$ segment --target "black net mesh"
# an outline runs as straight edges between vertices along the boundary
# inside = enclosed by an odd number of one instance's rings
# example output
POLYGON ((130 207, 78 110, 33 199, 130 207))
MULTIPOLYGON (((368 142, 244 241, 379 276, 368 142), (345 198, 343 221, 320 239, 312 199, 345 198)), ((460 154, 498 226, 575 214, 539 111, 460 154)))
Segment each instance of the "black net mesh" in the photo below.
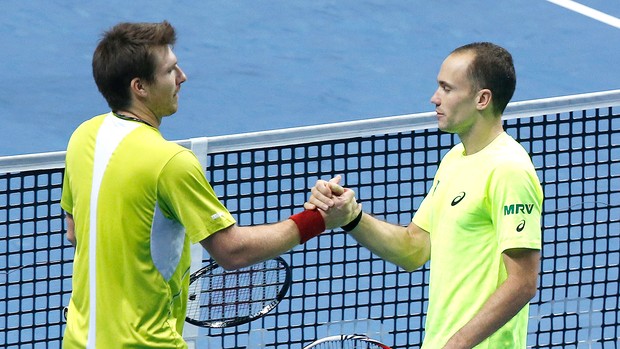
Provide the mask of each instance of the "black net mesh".
MULTIPOLYGON (((603 107, 562 113, 505 120, 506 131, 522 143, 531 156, 545 192, 543 223, 543 256, 538 295, 531 302, 528 346, 534 348, 617 348, 620 336, 619 312, 620 230, 620 120, 617 109, 603 107)), ((344 183, 355 191, 365 211, 397 224, 406 225, 428 189, 441 158, 459 139, 434 128, 413 131, 236 151, 210 153, 207 158, 207 176, 219 197, 242 225, 276 222, 300 211, 310 188, 317 179, 342 174, 344 183)), ((424 317, 428 296, 428 267, 411 273, 403 271, 373 255, 339 229, 324 234, 282 256, 293 268, 293 284, 285 300, 265 317, 233 328, 200 330, 197 344, 204 342, 210 348, 298 348, 333 332, 334 328, 361 330, 395 348, 413 348, 422 342, 424 317)), ((59 169, 0 174, 0 348, 59 348, 64 328, 61 311, 68 302, 71 290, 72 249, 64 237, 62 214, 59 204, 63 170, 59 169)))

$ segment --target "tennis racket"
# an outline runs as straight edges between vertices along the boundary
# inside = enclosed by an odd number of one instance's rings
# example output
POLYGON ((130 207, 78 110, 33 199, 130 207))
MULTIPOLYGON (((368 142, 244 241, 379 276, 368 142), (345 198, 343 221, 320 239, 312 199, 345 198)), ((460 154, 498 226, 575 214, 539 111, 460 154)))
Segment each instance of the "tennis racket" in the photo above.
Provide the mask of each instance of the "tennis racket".
POLYGON ((276 307, 286 294, 290 286, 292 280, 290 267, 280 256, 251 266, 232 271, 227 271, 213 261, 208 265, 193 273, 190 277, 190 281, 186 321, 197 326, 215 328, 229 327, 247 323, 263 316, 276 307))
POLYGON ((316 340, 316 341, 305 347, 302 349, 308 349, 312 348, 319 349, 355 349, 359 348, 370 349, 391 349, 390 347, 376 340, 370 338, 364 335, 359 335, 353 334, 351 335, 339 335, 331 336, 316 340))

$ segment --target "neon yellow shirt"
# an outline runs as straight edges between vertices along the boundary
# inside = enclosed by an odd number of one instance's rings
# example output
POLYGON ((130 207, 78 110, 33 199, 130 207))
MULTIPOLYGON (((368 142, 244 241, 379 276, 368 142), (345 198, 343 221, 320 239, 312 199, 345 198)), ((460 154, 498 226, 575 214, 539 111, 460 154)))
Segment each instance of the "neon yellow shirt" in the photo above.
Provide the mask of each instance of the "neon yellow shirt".
POLYGON ((63 209, 73 215, 77 242, 72 282, 73 287, 62 348, 187 348, 182 336, 186 309, 190 261, 189 244, 201 241, 215 232, 236 223, 232 217, 213 192, 195 155, 189 150, 162 138, 158 130, 138 122, 121 120, 110 113, 98 116, 82 124, 72 135, 67 149, 66 166, 61 203, 63 209))
MULTIPOLYGON (((541 212, 543 193, 530 158, 521 145, 504 132, 480 152, 465 157, 463 144, 459 144, 449 151, 442 160, 434 179, 432 187, 413 218, 414 223, 430 233, 431 247, 429 299, 423 348, 440 348, 475 315, 489 297, 508 277, 501 253, 514 248, 541 249, 541 212)), ((525 348, 527 336, 528 306, 526 306, 508 323, 476 347, 488 349, 525 348)))

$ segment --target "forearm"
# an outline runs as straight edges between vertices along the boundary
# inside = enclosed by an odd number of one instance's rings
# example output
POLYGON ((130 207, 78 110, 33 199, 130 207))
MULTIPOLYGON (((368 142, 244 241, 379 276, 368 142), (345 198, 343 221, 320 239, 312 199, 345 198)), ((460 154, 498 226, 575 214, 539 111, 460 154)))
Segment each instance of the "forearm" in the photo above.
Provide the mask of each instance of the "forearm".
POLYGON ((430 246, 427 233, 417 228, 418 232, 416 234, 413 224, 408 227, 392 224, 378 219, 368 214, 364 213, 358 225, 352 230, 349 233, 356 241, 378 256, 403 268, 408 271, 412 271, 423 265, 429 260, 430 254, 430 246))
POLYGON ((485 339, 494 333, 511 319, 529 302, 532 297, 532 292, 521 285, 517 281, 509 279, 505 282, 492 294, 478 313, 449 340, 444 349, 471 348, 480 343, 485 339))
POLYGON ((417 269, 428 261, 430 257, 430 237, 428 233, 411 222, 407 228, 377 219, 364 212, 359 223, 353 228, 351 227, 362 207, 356 202, 354 191, 338 186, 341 177, 337 176, 328 182, 320 181, 312 188, 312 195, 304 206, 307 210, 317 208, 323 211, 327 228, 345 227, 349 234, 361 244, 380 257, 410 271, 417 269))
POLYGON ((236 269, 248 266, 280 255, 296 246, 300 243, 300 236, 296 225, 292 220, 288 219, 278 223, 242 227, 235 225, 217 232, 201 242, 203 246, 209 253, 220 265, 226 269, 236 269))
POLYGON ((487 300, 477 314, 449 340, 445 347, 446 349, 459 348, 470 348, 476 345, 494 333, 516 315, 536 294, 540 259, 540 251, 527 249, 506 250, 502 256, 508 274, 507 278, 487 300))

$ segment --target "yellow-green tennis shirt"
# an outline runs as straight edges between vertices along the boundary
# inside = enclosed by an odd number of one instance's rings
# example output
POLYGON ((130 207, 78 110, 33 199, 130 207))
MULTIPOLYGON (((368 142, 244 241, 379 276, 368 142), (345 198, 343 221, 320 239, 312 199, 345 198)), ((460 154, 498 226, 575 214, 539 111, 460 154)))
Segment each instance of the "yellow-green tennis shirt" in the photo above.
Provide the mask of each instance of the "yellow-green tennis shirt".
MULTIPOLYGON (((480 152, 465 156, 462 144, 457 145, 445 155, 437 171, 432 187, 413 218, 414 223, 430 233, 431 245, 429 303, 425 328, 423 348, 441 348, 450 337, 472 319, 489 297, 508 278, 502 255, 505 250, 517 248, 541 249, 541 211, 543 195, 541 186, 530 158, 522 146, 504 132, 480 152)), ((488 349, 525 348, 527 337, 528 306, 526 306, 508 323, 476 347, 488 349)))
POLYGON ((190 261, 189 244, 201 241, 215 232, 235 223, 234 219, 217 198, 205 177, 199 162, 191 151, 163 138, 158 130, 138 122, 122 120, 109 113, 84 122, 73 134, 68 145, 61 205, 64 210, 73 215, 77 242, 72 281, 73 287, 62 348, 187 348, 182 336, 186 308, 190 261))

